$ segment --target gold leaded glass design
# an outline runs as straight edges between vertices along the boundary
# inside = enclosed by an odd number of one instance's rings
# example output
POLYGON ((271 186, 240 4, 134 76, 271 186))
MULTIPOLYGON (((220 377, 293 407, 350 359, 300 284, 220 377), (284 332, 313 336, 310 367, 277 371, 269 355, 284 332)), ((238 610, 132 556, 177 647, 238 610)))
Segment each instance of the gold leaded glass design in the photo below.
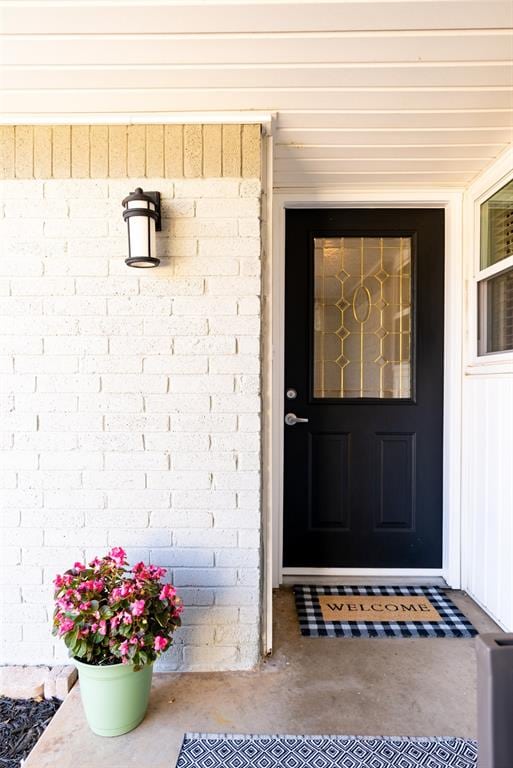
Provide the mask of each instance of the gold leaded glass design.
POLYGON ((411 398, 411 239, 406 237, 336 237, 338 238, 314 238, 314 398, 411 398))

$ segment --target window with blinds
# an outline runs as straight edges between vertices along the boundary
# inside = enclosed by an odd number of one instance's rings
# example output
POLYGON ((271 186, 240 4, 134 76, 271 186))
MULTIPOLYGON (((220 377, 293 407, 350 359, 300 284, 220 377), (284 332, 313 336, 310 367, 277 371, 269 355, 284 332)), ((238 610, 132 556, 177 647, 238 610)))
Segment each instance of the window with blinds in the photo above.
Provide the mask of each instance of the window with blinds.
POLYGON ((513 350, 513 268, 503 273, 480 283, 480 308, 483 321, 483 335, 481 349, 481 354, 513 350))
POLYGON ((513 347, 513 179, 482 204, 480 213, 481 237, 480 265, 481 271, 486 270, 486 277, 478 281, 478 304, 479 308, 478 341, 478 354, 483 355, 512 351, 513 347))
POLYGON ((484 269, 502 260, 507 258, 513 254, 513 179, 481 205, 481 269, 484 269))

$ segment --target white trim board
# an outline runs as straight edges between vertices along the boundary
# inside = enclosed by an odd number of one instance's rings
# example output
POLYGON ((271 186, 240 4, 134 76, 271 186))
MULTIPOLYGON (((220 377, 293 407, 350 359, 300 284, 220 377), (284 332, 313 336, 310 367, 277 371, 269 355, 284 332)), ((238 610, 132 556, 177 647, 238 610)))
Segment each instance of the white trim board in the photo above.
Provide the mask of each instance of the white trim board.
MULTIPOLYGON (((273 251, 271 259, 267 259, 266 269, 271 271, 271 295, 267 298, 273 307, 271 338, 272 358, 271 366, 266 368, 265 374, 271 378, 272 402, 267 427, 270 431, 272 470, 270 479, 272 503, 272 531, 273 587, 282 584, 285 573, 282 561, 283 535, 283 462, 284 312, 285 248, 285 213, 288 208, 408 207, 413 208, 441 207, 445 209, 445 288, 444 355, 443 544, 443 568, 436 576, 442 576, 450 587, 459 589, 461 582, 461 431, 462 363, 463 283, 462 238, 462 191, 404 189, 378 192, 374 190, 356 192, 319 190, 275 191, 273 209, 273 251)), ((349 574, 363 576, 380 575, 380 571, 372 569, 351 569, 349 574)), ((434 576, 431 568, 418 572, 417 576, 434 576)), ((321 577, 323 569, 313 569, 321 577)), ((306 574, 308 569, 302 568, 301 573, 306 574)))
POLYGON ((141 112, 89 113, 31 113, 23 114, 8 113, 0 114, 0 125, 106 125, 163 124, 167 125, 180 124, 260 124, 264 134, 271 134, 273 121, 277 113, 267 112, 235 111, 226 112, 212 111, 200 112, 157 112, 145 113, 141 112))
POLYGON ((262 301, 261 305, 262 319, 262 369, 264 373, 262 377, 262 447, 261 463, 262 467, 262 546, 263 554, 261 559, 262 573, 262 650, 264 657, 272 652, 273 630, 272 516, 273 504, 272 491, 273 485, 272 480, 273 450, 271 422, 272 408, 272 375, 265 375, 272 370, 272 324, 273 310, 272 303, 266 299, 272 293, 272 252, 273 220, 273 165, 274 151, 272 135, 263 135, 262 140, 262 244, 262 301))
POLYGON ((420 569, 355 569, 335 568, 331 569, 297 568, 284 568, 282 575, 282 584, 289 585, 300 583, 308 583, 312 580, 316 585, 333 586, 343 585, 368 586, 434 586, 447 587, 446 583, 441 569, 424 570, 420 569))

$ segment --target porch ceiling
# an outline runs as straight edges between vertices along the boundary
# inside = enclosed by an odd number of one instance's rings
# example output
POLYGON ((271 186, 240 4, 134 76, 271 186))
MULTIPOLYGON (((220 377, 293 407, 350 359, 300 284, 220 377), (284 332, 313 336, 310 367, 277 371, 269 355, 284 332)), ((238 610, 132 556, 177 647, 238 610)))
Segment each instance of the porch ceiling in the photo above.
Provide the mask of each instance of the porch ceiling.
POLYGON ((276 0, 244 1, 127 0, 59 2, 0 2, 2 119, 16 114, 19 123, 40 116, 121 112, 128 113, 254 110, 276 112, 275 149, 275 182, 278 187, 347 186, 464 186, 513 140, 513 3, 509 0, 276 0))

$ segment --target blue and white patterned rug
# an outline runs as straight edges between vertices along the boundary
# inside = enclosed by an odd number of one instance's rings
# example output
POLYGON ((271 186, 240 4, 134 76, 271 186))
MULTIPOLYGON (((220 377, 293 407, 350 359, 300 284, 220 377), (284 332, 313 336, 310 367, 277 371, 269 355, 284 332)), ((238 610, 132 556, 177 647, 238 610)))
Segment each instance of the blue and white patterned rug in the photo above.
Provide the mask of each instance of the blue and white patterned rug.
POLYGON ((411 738, 332 736, 271 736, 228 734, 223 735, 193 733, 186 734, 176 768, 477 768, 477 742, 458 738, 411 738))
POLYGON ((295 585, 294 590, 297 611, 302 635, 317 637, 434 637, 470 638, 476 635, 477 631, 472 624, 439 587, 404 587, 329 586, 295 585), (440 622, 372 621, 326 621, 323 617, 318 597, 323 595, 344 596, 419 596, 427 597, 442 619, 440 622))

